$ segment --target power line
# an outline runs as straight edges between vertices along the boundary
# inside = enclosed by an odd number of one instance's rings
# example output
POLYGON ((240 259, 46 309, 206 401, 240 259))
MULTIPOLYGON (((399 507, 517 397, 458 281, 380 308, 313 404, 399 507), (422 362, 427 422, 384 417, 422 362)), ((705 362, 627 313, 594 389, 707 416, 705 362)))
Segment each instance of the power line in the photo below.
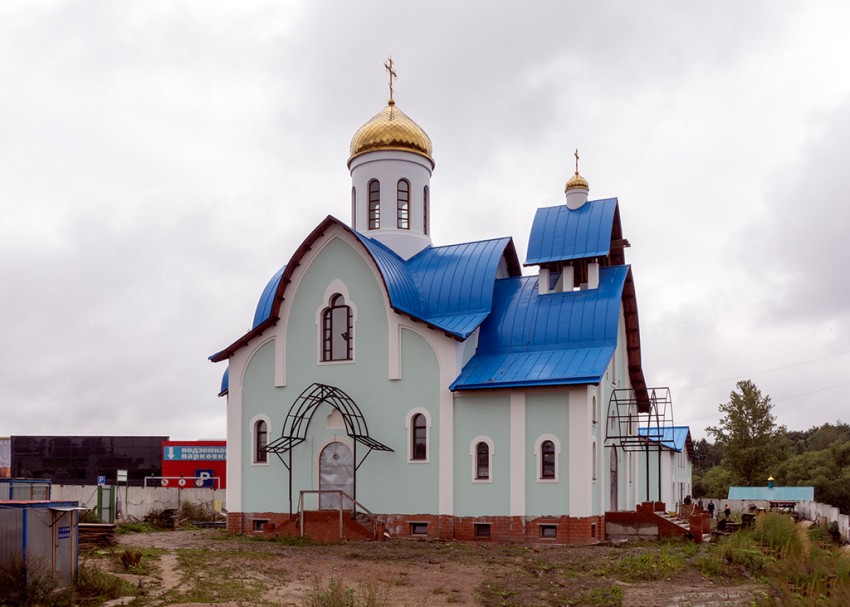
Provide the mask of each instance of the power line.
POLYGON ((729 378, 722 379, 692 386, 681 388, 670 388, 676 391, 682 392, 698 388, 731 381, 737 381, 746 378, 772 372, 796 367, 807 364, 850 354, 850 350, 840 353, 791 364, 755 372, 744 374, 729 378))

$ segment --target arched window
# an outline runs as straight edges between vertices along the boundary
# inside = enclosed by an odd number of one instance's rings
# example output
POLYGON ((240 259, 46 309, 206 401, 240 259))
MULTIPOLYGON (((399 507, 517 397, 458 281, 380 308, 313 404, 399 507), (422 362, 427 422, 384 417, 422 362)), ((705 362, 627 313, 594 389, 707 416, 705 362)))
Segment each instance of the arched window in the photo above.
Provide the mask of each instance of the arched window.
POLYGON ((423 460, 427 459, 427 424, 425 416, 418 412, 412 419, 411 430, 411 460, 423 460))
POLYGON ((409 205, 410 199, 410 184, 408 180, 404 179, 399 179, 397 186, 397 227, 400 229, 409 229, 409 215, 410 209, 409 205))
POLYGON ((352 314, 351 307, 346 305, 344 297, 338 293, 331 297, 329 305, 322 313, 322 361, 328 361, 351 360, 353 348, 352 329, 352 314))
POLYGON ((476 453, 476 472, 475 476, 476 480, 488 480, 490 477, 490 447, 486 442, 482 441, 477 443, 475 451, 476 453))
POLYGON ((268 428, 267 423, 263 420, 257 420, 254 425, 254 463, 266 463, 268 460, 268 455, 265 449, 268 443, 268 428))
POLYGON ((351 205, 352 229, 356 231, 357 228, 356 223, 357 208, 356 205, 356 188, 352 185, 351 194, 351 205))
POLYGON ((549 440, 546 440, 541 443, 540 450, 541 463, 540 476, 541 479, 556 479, 556 449, 553 441, 549 440))
POLYGON ((423 192, 423 230, 425 235, 429 234, 430 195, 429 186, 425 185, 423 192))
POLYGON ((368 221, 369 229, 380 229, 380 182, 374 178, 369 182, 368 187, 369 212, 368 221))

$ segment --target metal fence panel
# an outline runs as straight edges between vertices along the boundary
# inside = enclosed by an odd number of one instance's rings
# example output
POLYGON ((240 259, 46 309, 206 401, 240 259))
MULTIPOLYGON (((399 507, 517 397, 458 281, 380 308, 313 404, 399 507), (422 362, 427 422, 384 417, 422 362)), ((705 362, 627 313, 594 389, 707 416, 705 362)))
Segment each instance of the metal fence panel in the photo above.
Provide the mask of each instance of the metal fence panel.
POLYGON ((23 558, 23 521, 24 515, 22 510, 16 509, 0 509, 0 567, 5 567, 13 564, 23 558))

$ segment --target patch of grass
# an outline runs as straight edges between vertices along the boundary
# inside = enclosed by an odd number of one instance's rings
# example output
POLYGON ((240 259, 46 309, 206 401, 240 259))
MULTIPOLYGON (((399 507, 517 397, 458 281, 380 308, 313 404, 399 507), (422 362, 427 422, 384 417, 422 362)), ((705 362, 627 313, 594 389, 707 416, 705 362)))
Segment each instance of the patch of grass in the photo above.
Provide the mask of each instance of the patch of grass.
POLYGON ((663 579, 670 579, 673 575, 685 568, 684 557, 671 553, 673 552, 666 545, 659 551, 648 551, 635 556, 624 556, 617 565, 617 573, 628 581, 649 581, 663 579))
POLYGON ((112 575, 91 564, 84 564, 79 566, 75 594, 77 598, 82 598, 89 602, 94 599, 101 600, 109 600, 127 596, 138 596, 138 588, 126 581, 112 575))
POLYGON ((37 558, 31 558, 29 564, 26 568, 22 559, 16 559, 0 569, 0 605, 9 605, 21 607, 33 607, 41 605, 47 605, 51 596, 51 579, 50 570, 43 561, 37 558))
POLYGON ((136 522, 124 522, 117 525, 115 530, 117 534, 146 533, 157 531, 162 531, 163 527, 158 527, 146 522, 134 521, 136 522))
POLYGON ((354 588, 346 586, 338 577, 333 577, 324 585, 320 579, 316 580, 312 591, 307 598, 306 607, 387 607, 391 605, 388 600, 386 587, 370 581, 361 585, 358 593, 354 588))
POLYGON ((782 558, 791 557, 797 558, 804 555, 808 543, 805 539, 805 535, 790 516, 778 513, 766 513, 758 516, 753 534, 754 540, 771 551, 775 555, 782 558))
POLYGON ((587 592, 579 604, 598 607, 620 607, 622 604, 623 593, 621 588, 615 584, 611 586, 601 587, 594 588, 587 592))

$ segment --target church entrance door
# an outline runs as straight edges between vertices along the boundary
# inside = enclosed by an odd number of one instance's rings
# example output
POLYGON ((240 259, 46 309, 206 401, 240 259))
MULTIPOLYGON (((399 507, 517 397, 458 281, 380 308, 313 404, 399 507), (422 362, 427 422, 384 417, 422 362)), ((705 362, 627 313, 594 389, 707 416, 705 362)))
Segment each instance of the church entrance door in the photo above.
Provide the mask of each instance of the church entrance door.
MULTIPOLYGON (((350 496, 353 495, 354 485, 354 462, 352 452, 349 447, 340 442, 332 442, 323 448, 319 460, 319 490, 341 490, 350 496)), ((319 501, 319 509, 335 509, 339 507, 339 495, 321 493, 319 501)), ((349 509, 353 507, 351 499, 345 498, 343 504, 344 509, 349 509)))
POLYGON ((618 511, 618 455, 616 446, 612 446, 610 453, 610 511, 618 511))

